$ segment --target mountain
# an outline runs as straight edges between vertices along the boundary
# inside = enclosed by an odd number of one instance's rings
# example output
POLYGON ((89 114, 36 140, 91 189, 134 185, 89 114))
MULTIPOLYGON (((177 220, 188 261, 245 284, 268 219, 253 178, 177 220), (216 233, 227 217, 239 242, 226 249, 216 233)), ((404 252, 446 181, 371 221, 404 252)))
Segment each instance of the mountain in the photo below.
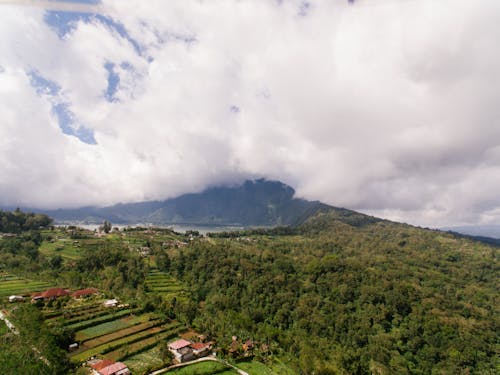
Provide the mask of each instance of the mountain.
POLYGON ((349 210, 332 207, 320 202, 294 198, 295 192, 293 188, 281 182, 261 179, 252 181, 248 180, 241 185, 229 187, 212 187, 200 193, 185 194, 175 198, 162 201, 154 201, 114 205, 106 207, 87 207, 71 209, 46 210, 42 212, 54 218, 57 223, 81 222, 92 223, 101 223, 105 220, 118 224, 149 223, 159 225, 188 225, 209 226, 213 225, 222 226, 263 226, 294 225, 302 223, 318 212, 333 210, 344 220, 362 222, 376 219, 349 210))
POLYGON ((440 228, 442 230, 456 232, 466 235, 477 237, 487 237, 496 239, 500 239, 500 225, 466 225, 464 226, 456 226, 440 228))

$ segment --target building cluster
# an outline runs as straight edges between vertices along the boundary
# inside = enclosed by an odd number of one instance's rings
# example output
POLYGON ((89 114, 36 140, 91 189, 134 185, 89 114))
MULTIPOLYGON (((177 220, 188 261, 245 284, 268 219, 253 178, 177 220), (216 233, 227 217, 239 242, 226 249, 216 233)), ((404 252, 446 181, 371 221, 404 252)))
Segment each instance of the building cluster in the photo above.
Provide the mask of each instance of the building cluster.
MULTIPOLYGON (((39 292, 31 295, 31 302, 36 303, 39 301, 47 301, 54 300, 61 297, 70 296, 75 299, 79 299, 91 296, 99 293, 99 290, 95 288, 88 288, 79 290, 72 292, 68 289, 62 288, 51 288, 41 292, 39 292)), ((25 297, 21 295, 12 295, 8 297, 9 302, 17 302, 24 301, 25 297)))
POLYGON ((168 344, 168 348, 173 355, 176 362, 181 363, 189 361, 209 355, 212 348, 213 343, 211 342, 206 343, 202 342, 192 342, 184 339, 180 339, 175 341, 168 344))

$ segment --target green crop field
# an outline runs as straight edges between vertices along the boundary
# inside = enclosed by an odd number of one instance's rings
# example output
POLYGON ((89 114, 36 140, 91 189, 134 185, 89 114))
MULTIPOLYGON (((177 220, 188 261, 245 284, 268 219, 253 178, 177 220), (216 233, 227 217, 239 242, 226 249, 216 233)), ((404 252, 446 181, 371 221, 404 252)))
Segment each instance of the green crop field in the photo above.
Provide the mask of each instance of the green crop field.
POLYGON ((161 359, 159 349, 157 345, 151 349, 146 350, 138 354, 132 355, 123 361, 128 367, 134 375, 141 375, 149 373, 153 369, 160 368, 164 363, 161 359))
POLYGON ((82 321, 72 324, 67 325, 67 327, 75 330, 82 329, 96 325, 102 323, 113 320, 117 318, 132 314, 138 311, 138 309, 127 309, 123 310, 117 311, 105 315, 96 317, 91 319, 82 321))
POLYGON ((85 341, 82 346, 89 348, 92 348, 111 341, 128 336, 150 329, 161 324, 160 320, 155 321, 143 323, 130 327, 103 335, 97 337, 93 339, 85 341))
POLYGON ((173 277, 163 272, 153 269, 149 273, 146 279, 146 285, 148 290, 152 293, 161 295, 165 298, 170 298, 174 297, 178 298, 184 298, 188 296, 187 288, 181 283, 173 277))
POLYGON ((72 241, 68 239, 61 239, 55 242, 43 241, 39 249, 40 253, 46 256, 50 257, 54 256, 59 255, 65 260, 69 260, 73 261, 79 259, 81 256, 81 250, 79 246, 81 245, 74 243, 78 241, 72 241))
POLYGON ((5 273, 0 273, 0 298, 3 303, 5 298, 11 295, 28 295, 37 292, 42 291, 49 288, 54 285, 47 282, 41 281, 36 281, 25 279, 12 275, 5 273))
MULTIPOLYGON (((117 335, 109 336, 109 338, 113 338, 116 336, 117 338, 86 350, 76 352, 71 355, 71 359, 76 362, 82 361, 91 356, 98 354, 105 354, 106 358, 115 359, 125 357, 142 351, 156 344, 162 339, 175 336, 178 332, 184 328, 179 323, 172 323, 164 326, 158 326, 146 329, 139 332, 121 337, 117 331, 117 335)), ((93 343, 98 344, 99 340, 93 343)))
POLYGON ((76 340, 79 341, 87 340, 119 330, 133 326, 144 322, 148 320, 151 315, 147 315, 135 316, 131 316, 122 318, 99 324, 77 331, 75 337, 76 340))

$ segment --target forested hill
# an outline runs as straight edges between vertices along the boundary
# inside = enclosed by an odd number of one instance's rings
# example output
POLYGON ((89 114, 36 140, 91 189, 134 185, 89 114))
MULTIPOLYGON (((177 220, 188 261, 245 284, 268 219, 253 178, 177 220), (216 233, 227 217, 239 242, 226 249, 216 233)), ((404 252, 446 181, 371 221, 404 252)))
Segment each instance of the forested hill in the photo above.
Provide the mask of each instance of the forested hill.
MULTIPOLYGON (((240 186, 226 187, 213 187, 200 193, 186 194, 173 199, 126 204, 119 204, 103 208, 93 207, 87 207, 76 209, 65 209, 43 212, 54 218, 56 222, 78 222, 101 223, 105 220, 118 224, 149 223, 160 224, 217 225, 256 226, 296 225, 301 223, 319 211, 336 209, 317 201, 310 201, 294 198, 295 192, 293 188, 281 182, 261 179, 253 181, 247 181, 240 186)), ((340 214, 353 211, 338 209, 340 214)))
POLYGON ((235 334, 268 343, 301 374, 498 374, 498 330, 500 326, 498 303, 498 249, 449 233, 418 228, 408 225, 367 218, 348 211, 328 211, 314 216, 298 227, 279 229, 221 233, 213 234, 213 242, 194 243, 182 253, 183 262, 173 262, 171 270, 188 283, 204 307, 197 317, 197 324, 215 337, 230 337, 235 334))

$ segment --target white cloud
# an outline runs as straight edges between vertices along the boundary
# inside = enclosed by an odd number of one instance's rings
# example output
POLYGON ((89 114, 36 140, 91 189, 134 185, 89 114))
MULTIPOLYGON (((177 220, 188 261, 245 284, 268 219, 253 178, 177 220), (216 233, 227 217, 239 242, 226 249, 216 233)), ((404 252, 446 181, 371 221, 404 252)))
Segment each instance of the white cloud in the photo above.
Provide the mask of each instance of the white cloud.
POLYGON ((349 7, 345 1, 312 1, 306 16, 300 16, 300 1, 139 1, 105 0, 100 6, 104 14, 125 26, 129 39, 98 19, 80 23, 63 40, 45 23, 42 10, 4 5, 0 18, 0 116, 4 124, 0 128, 0 189, 1 203, 43 206, 71 206, 166 198, 220 183, 230 183, 260 175, 294 184, 300 196, 421 225, 499 222, 500 200, 496 197, 499 187, 500 110, 496 103, 500 93, 498 36, 500 32, 500 2, 489 0, 473 3, 465 0, 421 1, 360 1, 349 7), (33 68, 62 87, 62 95, 79 121, 93 130, 98 145, 87 145, 59 131, 47 97, 37 96, 25 73, 33 68), (107 82, 106 62, 114 63, 120 78, 116 103, 104 100, 107 82), (130 39, 141 45, 140 55, 130 39))

